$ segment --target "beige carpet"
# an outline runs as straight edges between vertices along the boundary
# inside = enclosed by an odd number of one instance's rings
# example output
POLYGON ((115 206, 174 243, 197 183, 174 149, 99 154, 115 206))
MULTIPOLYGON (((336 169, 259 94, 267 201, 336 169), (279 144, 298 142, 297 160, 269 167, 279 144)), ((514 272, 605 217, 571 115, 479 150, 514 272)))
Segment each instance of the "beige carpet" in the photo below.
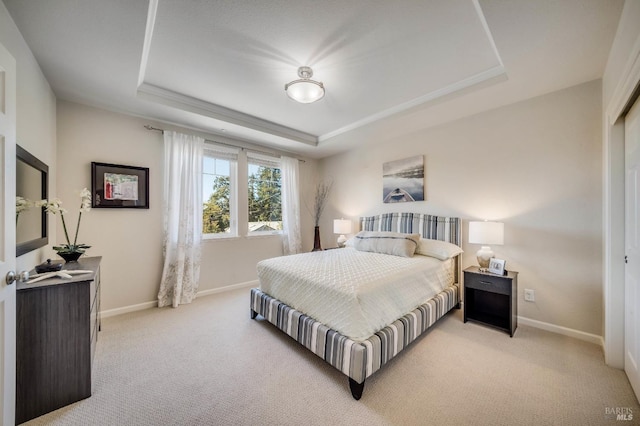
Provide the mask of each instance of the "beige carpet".
POLYGON ((362 400, 352 400, 346 377, 263 320, 249 320, 249 289, 243 289, 219 295, 208 296, 179 308, 151 309, 104 320, 95 355, 93 397, 28 422, 33 425, 402 425, 585 425, 640 424, 640 407, 623 372, 604 365, 601 348, 595 345, 521 325, 514 337, 476 324, 463 324, 461 311, 453 311, 384 368, 367 380, 362 400), (632 410, 633 421, 620 422, 606 408, 623 408, 632 410))

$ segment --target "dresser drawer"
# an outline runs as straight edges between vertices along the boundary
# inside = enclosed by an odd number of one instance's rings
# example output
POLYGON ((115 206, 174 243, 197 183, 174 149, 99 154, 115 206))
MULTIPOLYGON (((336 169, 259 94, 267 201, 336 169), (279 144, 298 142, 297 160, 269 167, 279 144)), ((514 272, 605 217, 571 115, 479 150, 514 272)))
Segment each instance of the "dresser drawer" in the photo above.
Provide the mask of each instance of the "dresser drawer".
POLYGON ((511 295, 511 280, 509 279, 498 276, 493 276, 481 274, 469 273, 465 272, 464 277, 465 281, 464 282, 465 289, 468 288, 481 290, 506 295, 511 295))

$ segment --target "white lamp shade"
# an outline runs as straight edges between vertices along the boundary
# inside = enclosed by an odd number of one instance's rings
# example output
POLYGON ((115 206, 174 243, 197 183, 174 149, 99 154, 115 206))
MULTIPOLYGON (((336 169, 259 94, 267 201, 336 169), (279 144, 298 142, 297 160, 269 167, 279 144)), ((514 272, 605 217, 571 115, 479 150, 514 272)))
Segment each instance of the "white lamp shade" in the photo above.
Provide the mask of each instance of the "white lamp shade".
POLYGON ((324 97, 325 91, 322 84, 311 80, 297 80, 287 85, 286 88, 287 95, 294 100, 301 103, 312 103, 324 97))
POLYGON ((497 245, 504 245, 504 223, 499 222, 479 221, 469 222, 469 243, 472 244, 497 245))
POLYGON ((337 234, 348 234, 352 232, 352 222, 349 220, 341 219, 337 219, 335 220, 334 221, 334 233, 337 234))

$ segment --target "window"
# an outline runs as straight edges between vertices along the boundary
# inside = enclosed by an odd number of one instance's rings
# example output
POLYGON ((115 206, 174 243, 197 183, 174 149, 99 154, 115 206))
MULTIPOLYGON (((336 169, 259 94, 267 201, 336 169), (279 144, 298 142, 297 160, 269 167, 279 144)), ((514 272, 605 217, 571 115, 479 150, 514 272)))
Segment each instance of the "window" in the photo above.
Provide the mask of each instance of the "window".
POLYGON ((217 144, 206 144, 203 159, 203 203, 202 207, 203 217, 203 238, 208 239, 240 236, 240 232, 255 235, 279 233, 282 229, 281 184, 280 158, 217 144), (246 199, 238 194, 248 194, 246 199), (239 173, 244 178, 237 178, 239 173))
POLYGON ((262 232, 269 233, 277 232, 282 230, 281 184, 281 173, 279 159, 250 152, 247 153, 248 173, 248 228, 249 234, 262 232))
POLYGON ((207 145, 203 158, 203 235, 208 236, 237 236, 237 227, 235 193, 237 158, 237 150, 229 149, 222 147, 207 145))

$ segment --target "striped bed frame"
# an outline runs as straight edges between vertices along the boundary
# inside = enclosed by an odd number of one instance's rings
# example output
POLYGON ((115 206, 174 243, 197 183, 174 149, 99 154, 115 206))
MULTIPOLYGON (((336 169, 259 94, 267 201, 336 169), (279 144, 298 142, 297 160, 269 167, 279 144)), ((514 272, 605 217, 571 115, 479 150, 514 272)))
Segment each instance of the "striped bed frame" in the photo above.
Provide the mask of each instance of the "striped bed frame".
MULTIPOLYGON (((364 389, 365 379, 376 372, 454 307, 459 307, 460 298, 459 293, 460 261, 458 256, 455 263, 456 279, 454 285, 447 288, 411 312, 403 316, 363 341, 355 341, 345 336, 256 288, 251 289, 251 318, 255 319, 258 314, 347 376, 353 397, 359 401, 364 389)), ((447 241, 460 245, 460 219, 413 213, 390 213, 380 215, 360 218, 361 229, 371 231, 389 231, 407 233, 420 233, 423 238, 447 241)))

